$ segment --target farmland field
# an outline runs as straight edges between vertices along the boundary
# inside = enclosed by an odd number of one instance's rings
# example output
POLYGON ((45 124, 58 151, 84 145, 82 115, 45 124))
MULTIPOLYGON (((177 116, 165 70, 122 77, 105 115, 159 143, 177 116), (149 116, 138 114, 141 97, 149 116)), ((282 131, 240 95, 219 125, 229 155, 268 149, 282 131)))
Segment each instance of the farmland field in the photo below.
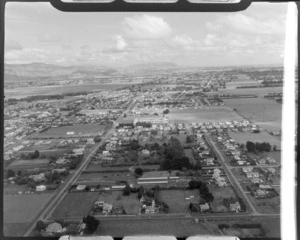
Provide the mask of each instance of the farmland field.
POLYGON ((26 165, 30 165, 34 167, 36 165, 46 165, 48 164, 50 160, 48 159, 35 159, 33 160, 17 160, 11 163, 10 166, 15 166, 26 165))
POLYGON ((5 96, 8 98, 22 98, 30 96, 41 95, 53 95, 70 93, 79 92, 90 92, 94 91, 111 90, 124 87, 130 85, 126 84, 78 84, 76 85, 59 85, 51 86, 29 87, 21 87, 10 89, 5 88, 5 96))
POLYGON ((48 200, 52 197, 52 194, 51 194, 41 193, 43 194, 23 195, 4 195, 4 223, 19 223, 28 222, 32 221, 38 212, 44 208, 44 206, 48 200))
POLYGON ((82 192, 78 193, 69 193, 60 203, 53 212, 50 218, 52 219, 63 218, 82 218, 82 217, 87 215, 92 208, 92 207, 94 203, 98 198, 99 193, 97 192, 82 192))
POLYGON ((37 135, 39 136, 36 137, 41 138, 45 138, 49 137, 49 138, 75 136, 92 135, 96 135, 101 132, 100 131, 104 129, 104 127, 96 123, 92 123, 94 124, 79 124, 71 126, 65 126, 61 127, 51 128, 48 130, 37 135), (67 135, 67 132, 74 132, 74 134, 72 135, 67 135))
MULTIPOLYGON (((224 89, 220 90, 221 93, 226 94, 252 94, 256 95, 261 96, 265 95, 269 93, 283 92, 283 87, 266 87, 262 88, 251 88, 233 89, 224 89)), ((258 85, 259 85, 258 81, 257 84, 258 85)))
POLYGON ((246 144, 247 141, 258 142, 266 142, 270 143, 271 146, 276 145, 276 146, 278 150, 281 149, 281 138, 278 136, 273 136, 264 131, 260 132, 261 133, 242 132, 234 132, 228 131, 229 136, 234 139, 237 143, 241 143, 246 144))
POLYGON ((213 108, 193 109, 185 109, 183 110, 171 109, 169 114, 165 115, 168 117, 170 123, 186 123, 199 122, 201 123, 206 122, 227 121, 238 120, 242 120, 243 118, 237 114, 237 113, 230 109, 226 107, 211 107, 213 108))
POLYGON ((253 98, 249 99, 225 99, 224 102, 226 105, 234 109, 237 109, 237 112, 243 116, 243 117, 268 130, 276 131, 281 130, 281 124, 282 104, 277 103, 277 102, 266 99, 260 98, 253 98))
POLYGON ((223 204, 223 199, 226 198, 231 198, 237 199, 237 197, 232 187, 219 187, 211 185, 209 185, 210 192, 213 194, 214 198, 214 199, 210 204, 214 212, 225 212, 229 211, 223 204))
POLYGON ((164 219, 155 219, 155 221, 150 219, 136 220, 125 220, 113 221, 102 221, 98 229, 95 234, 104 236, 107 235, 114 237, 118 237, 138 235, 147 234, 153 234, 154 233, 158 235, 170 235, 178 237, 186 237, 199 234, 214 235, 220 235, 220 233, 216 233, 211 229, 210 224, 202 223, 195 224, 192 219, 168 219, 167 221, 164 219))
POLYGON ((22 223, 4 223, 3 226, 3 234, 4 236, 15 237, 22 237, 29 227, 31 223, 29 222, 26 222, 22 223))

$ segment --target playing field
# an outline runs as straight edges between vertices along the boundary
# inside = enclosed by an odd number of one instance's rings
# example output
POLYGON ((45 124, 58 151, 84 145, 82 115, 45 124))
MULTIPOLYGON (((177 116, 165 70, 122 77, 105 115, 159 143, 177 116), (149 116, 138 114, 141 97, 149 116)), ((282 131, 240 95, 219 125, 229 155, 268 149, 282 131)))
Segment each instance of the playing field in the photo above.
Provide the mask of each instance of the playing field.
POLYGON ((275 131, 281 130, 281 124, 282 104, 277 103, 277 102, 262 98, 253 98, 247 99, 225 99, 224 102, 227 106, 237 110, 240 115, 249 120, 268 130, 275 131))
POLYGON ((208 122, 220 122, 236 120, 242 120, 243 118, 237 114, 237 113, 230 109, 226 107, 212 107, 210 108, 197 109, 171 110, 170 112, 167 116, 169 120, 169 123, 188 123, 197 122, 201 123, 208 122))
POLYGON ((38 134, 37 138, 52 138, 65 137, 69 137, 78 136, 78 137, 86 135, 91 135, 91 136, 100 134, 104 127, 96 123, 92 123, 94 124, 79 124, 71 126, 65 126, 61 127, 51 128, 48 130, 39 134, 38 134))
POLYGON ((82 192, 78 193, 69 193, 60 203, 53 212, 51 216, 50 215, 50 219, 65 218, 82 218, 88 214, 89 214, 90 210, 91 210, 94 203, 98 198, 99 192, 82 192))
POLYGON ((48 159, 36 159, 32 160, 17 160, 11 163, 9 166, 13 166, 28 165, 32 166, 39 165, 46 165, 48 164, 50 160, 48 159))
POLYGON ((241 143, 246 144, 247 141, 258 142, 268 142, 273 148, 274 144, 276 146, 278 150, 281 149, 281 140, 279 136, 273 136, 264 131, 260 132, 261 133, 242 132, 233 132, 229 131, 229 136, 234 139, 237 143, 241 143))
POLYGON ((4 195, 4 213, 3 211, 4 219, 4 223, 19 223, 28 222, 32 221, 37 214, 44 208, 44 206, 47 202, 52 196, 52 194, 44 193, 40 194, 26 195, 4 195))

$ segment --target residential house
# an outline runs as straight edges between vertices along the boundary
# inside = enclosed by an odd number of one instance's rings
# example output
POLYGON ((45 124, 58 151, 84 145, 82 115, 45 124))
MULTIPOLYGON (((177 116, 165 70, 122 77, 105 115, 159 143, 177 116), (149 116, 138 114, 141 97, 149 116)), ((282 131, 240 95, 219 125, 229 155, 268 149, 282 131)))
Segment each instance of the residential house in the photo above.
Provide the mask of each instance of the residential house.
POLYGON ((244 173, 247 173, 252 171, 253 169, 253 167, 249 166, 250 167, 245 167, 242 169, 244 173))
POLYGON ((36 186, 36 191, 40 192, 41 191, 45 191, 46 190, 46 186, 44 185, 38 185, 40 186, 36 186))
POLYGON ((45 181, 45 174, 43 173, 39 173, 41 174, 34 175, 30 175, 28 178, 33 180, 35 182, 40 182, 45 181))
POLYGON ((246 174, 248 179, 249 178, 258 178, 259 177, 259 173, 257 172, 248 172, 246 174))
POLYGON ((265 197, 267 195, 265 190, 259 188, 259 189, 256 190, 255 195, 258 197, 265 197))
POLYGON ((273 174, 277 173, 275 172, 277 171, 273 168, 267 168, 268 172, 272 173, 273 174))
POLYGON ((46 229, 46 232, 49 233, 60 233, 64 231, 62 227, 59 223, 55 222, 50 224, 49 224, 46 229))
POLYGON ((260 183, 262 181, 258 178, 255 178, 255 177, 251 179, 251 182, 254 183, 260 183))
POLYGON ((239 212, 241 209, 240 203, 238 201, 232 204, 230 204, 230 210, 233 211, 239 212))
POLYGON ((200 208, 201 212, 208 211, 210 208, 209 204, 207 202, 204 204, 200 204, 200 208))

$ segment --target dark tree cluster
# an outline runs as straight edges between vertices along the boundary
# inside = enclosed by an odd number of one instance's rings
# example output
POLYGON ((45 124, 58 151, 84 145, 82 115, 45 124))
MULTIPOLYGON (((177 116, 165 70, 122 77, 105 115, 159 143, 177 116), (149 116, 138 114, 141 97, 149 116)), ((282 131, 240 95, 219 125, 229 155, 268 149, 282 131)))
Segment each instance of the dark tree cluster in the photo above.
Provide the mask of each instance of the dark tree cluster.
POLYGON ((88 216, 83 218, 83 223, 85 223, 86 224, 85 233, 90 234, 94 233, 98 228, 100 222, 95 217, 91 216, 88 216))
POLYGON ((270 152, 272 148, 272 147, 269 143, 265 142, 260 143, 258 142, 254 142, 256 143, 249 141, 246 142, 246 147, 249 152, 270 152))
POLYGON ((213 195, 209 190, 205 182, 195 180, 191 180, 189 183, 189 189, 199 189, 200 194, 206 202, 212 202, 214 200, 214 196, 213 195))

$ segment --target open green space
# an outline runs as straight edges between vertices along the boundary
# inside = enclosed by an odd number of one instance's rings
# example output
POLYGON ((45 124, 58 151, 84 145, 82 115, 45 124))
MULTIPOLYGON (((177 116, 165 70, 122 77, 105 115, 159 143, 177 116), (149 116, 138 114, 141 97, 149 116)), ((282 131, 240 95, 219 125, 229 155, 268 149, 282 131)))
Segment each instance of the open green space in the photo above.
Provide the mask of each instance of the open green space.
POLYGON ((114 237, 120 237, 136 235, 154 234, 159 235, 170 235, 183 238, 186 237, 199 234, 204 235, 220 235, 220 233, 216 233, 211 230, 210 224, 202 223, 195 224, 192 219, 167 219, 169 220, 161 219, 154 219, 156 220, 146 219, 141 220, 139 219, 129 221, 125 219, 124 220, 114 221, 102 221, 98 229, 95 234, 104 236, 107 235, 114 237))
POLYGON ((236 109, 239 114, 245 118, 253 122, 263 128, 268 130, 275 131, 281 130, 281 124, 282 104, 280 104, 275 101, 271 101, 267 99, 261 98, 245 98, 241 99, 225 99, 223 100, 226 105, 234 109, 236 109))
POLYGON ((9 166, 13 166, 28 165, 33 166, 33 167, 37 165, 45 165, 49 164, 50 159, 34 159, 30 160, 17 160, 11 163, 9 166))
POLYGON ((61 127, 51 128, 48 130, 37 135, 38 138, 45 138, 50 137, 48 138, 65 137, 79 136, 88 135, 96 135, 100 133, 104 128, 105 127, 96 123, 93 123, 89 124, 79 124, 71 126, 65 126, 61 127), (71 133, 69 132, 73 132, 73 134, 68 134, 66 133, 71 133))
POLYGON ((169 114, 167 114, 170 123, 188 123, 197 122, 201 123, 208 122, 216 122, 220 121, 220 122, 236 120, 242 120, 243 118, 237 114, 237 113, 230 109, 226 107, 210 107, 212 108, 194 109, 182 109, 184 110, 171 109, 169 114))
POLYGON ((53 195, 54 194, 43 193, 39 194, 27 195, 4 195, 4 209, 3 213, 4 217, 4 223, 20 223, 29 222, 33 220, 34 218, 45 206, 44 206, 47 202, 53 195))
POLYGON ((281 138, 278 136, 273 136, 264 131, 260 132, 261 133, 242 132, 234 132, 228 131, 229 136, 234 139, 237 143, 244 144, 246 144, 247 141, 258 142, 268 142, 273 148, 274 144, 277 148, 277 150, 281 149, 281 138))
POLYGON ((99 192, 80 192, 78 193, 69 193, 60 203, 53 212, 51 216, 50 215, 50 219, 67 218, 81 218, 89 214, 89 213, 92 208, 94 203, 98 198, 99 192))
POLYGON ((25 222, 23 223, 4 223, 3 226, 3 235, 7 237, 23 237, 23 236, 27 230, 30 226, 31 223, 29 222, 25 222))

